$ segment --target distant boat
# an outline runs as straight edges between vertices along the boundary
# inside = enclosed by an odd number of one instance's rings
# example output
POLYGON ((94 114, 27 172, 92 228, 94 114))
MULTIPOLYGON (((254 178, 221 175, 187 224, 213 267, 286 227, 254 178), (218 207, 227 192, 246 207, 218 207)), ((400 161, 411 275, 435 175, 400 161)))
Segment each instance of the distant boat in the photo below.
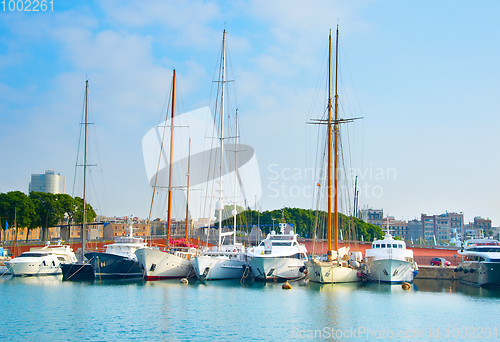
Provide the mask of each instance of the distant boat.
POLYGON ((28 251, 13 259, 4 262, 8 272, 14 276, 31 276, 54 275, 61 274, 61 263, 70 262, 76 262, 77 259, 72 249, 69 245, 61 245, 63 244, 51 245, 49 244, 43 247, 33 247, 28 251))
MULTIPOLYGON (((415 274, 418 273, 418 266, 414 259, 413 251, 406 248, 405 241, 393 239, 388 227, 382 240, 376 240, 372 242, 372 248, 365 251, 364 265, 364 273, 368 280, 375 282, 397 283, 412 282, 415 274)), ((389 222, 389 217, 386 221, 389 222)))
MULTIPOLYGON (((188 247, 175 247, 170 245, 171 233, 171 217, 172 207, 171 203, 172 191, 173 157, 174 128, 175 106, 175 95, 176 73, 174 69, 172 81, 172 108, 170 126, 171 135, 170 144, 169 175, 168 197, 167 220, 167 236, 166 238, 167 246, 163 247, 157 246, 144 247, 136 250, 135 254, 142 270, 145 280, 157 280, 173 278, 184 278, 189 276, 192 272, 192 268, 190 259, 196 253, 196 249, 188 247)), ((148 228, 154 199, 155 188, 154 187, 148 223, 148 228)), ((186 229, 188 229, 188 221, 186 221, 186 229)), ((158 158, 162 158, 162 153, 160 153, 158 158)), ((163 149, 163 140, 161 147, 163 149)))
POLYGON ((86 80, 85 94, 84 109, 85 107, 84 140, 84 148, 83 181, 83 220, 81 228, 82 249, 81 252, 81 261, 62 263, 61 268, 63 276, 63 281, 93 280, 95 276, 93 268, 90 263, 85 261, 86 236, 87 232, 86 211, 86 188, 87 156, 87 139, 88 117, 88 111, 89 89, 88 80, 86 80))
POLYGON ((464 244, 464 249, 458 253, 465 259, 455 268, 455 272, 458 272, 458 277, 460 281, 466 284, 474 286, 500 286, 500 242, 494 239, 482 237, 466 240, 464 244))
POLYGON ((249 249, 247 253, 252 272, 256 280, 269 281, 282 281, 299 279, 304 277, 306 268, 305 263, 308 260, 307 255, 307 249, 303 244, 299 244, 297 240, 298 235, 292 230, 285 234, 286 223, 279 223, 280 233, 278 234, 274 231, 267 235, 266 239, 261 242, 257 247, 249 249))
MULTIPOLYGON (((224 207, 222 197, 223 189, 222 180, 224 172, 224 137, 223 133, 224 125, 224 92, 226 80, 225 81, 226 41, 226 32, 224 29, 223 33, 222 64, 222 69, 220 82, 221 86, 220 110, 220 134, 219 138, 220 142, 220 179, 219 200, 217 201, 215 210, 219 211, 218 245, 210 249, 206 248, 201 255, 195 257, 192 261, 192 265, 196 275, 200 280, 233 279, 241 279, 247 266, 247 260, 244 246, 240 243, 236 243, 236 198, 235 201, 235 207, 233 211, 234 222, 233 227, 233 231, 222 233, 222 214, 224 207), (232 244, 222 244, 222 236, 233 236, 232 244)), ((235 169, 236 178, 238 173, 237 162, 235 169)), ((237 180, 235 180, 235 190, 236 188, 237 180)))
POLYGON ((338 108, 337 78, 338 72, 338 37, 339 31, 337 25, 337 30, 335 86, 335 117, 332 121, 331 81, 331 32, 329 38, 328 85, 328 120, 315 120, 327 125, 328 160, 327 163, 327 179, 328 183, 327 188, 328 193, 327 224, 327 238, 328 248, 326 260, 319 258, 312 258, 306 263, 307 269, 307 276, 310 281, 321 283, 340 283, 361 281, 357 274, 361 271, 357 266, 356 254, 350 253, 349 248, 345 247, 339 250, 338 244, 339 226, 338 209, 338 156, 339 124, 352 121, 355 119, 339 119, 338 108), (332 133, 332 125, 334 128, 334 183, 332 187, 332 144, 331 138, 332 133), (332 188, 335 192, 333 197, 334 213, 333 217, 334 233, 334 247, 332 250, 332 188))
POLYGON ((96 279, 116 279, 135 278, 143 276, 143 271, 139 263, 135 254, 135 251, 146 246, 142 237, 133 237, 133 230, 132 221, 128 224, 129 232, 128 236, 120 236, 115 238, 114 243, 106 246, 106 252, 91 252, 85 253, 85 257, 89 260, 94 270, 96 279))

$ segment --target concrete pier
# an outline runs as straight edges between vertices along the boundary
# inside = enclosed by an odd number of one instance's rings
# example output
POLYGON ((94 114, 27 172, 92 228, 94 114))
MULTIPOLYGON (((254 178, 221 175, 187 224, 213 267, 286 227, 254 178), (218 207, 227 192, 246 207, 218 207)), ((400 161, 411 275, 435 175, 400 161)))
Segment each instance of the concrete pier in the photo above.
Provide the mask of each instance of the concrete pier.
POLYGON ((415 279, 439 279, 454 280, 458 280, 458 272, 454 272, 455 266, 442 267, 440 266, 424 266, 418 265, 418 273, 415 279))

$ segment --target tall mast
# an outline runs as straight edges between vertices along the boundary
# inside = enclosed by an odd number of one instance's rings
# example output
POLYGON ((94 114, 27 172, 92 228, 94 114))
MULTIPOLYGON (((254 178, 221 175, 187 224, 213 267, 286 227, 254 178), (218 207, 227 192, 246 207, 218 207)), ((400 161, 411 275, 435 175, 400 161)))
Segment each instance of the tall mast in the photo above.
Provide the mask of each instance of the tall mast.
POLYGON ((220 163, 220 180, 219 199, 216 205, 216 208, 219 212, 219 237, 218 246, 221 247, 222 222, 222 213, 224 206, 222 199, 223 185, 222 186, 223 168, 223 156, 224 152, 223 145, 224 139, 223 135, 224 121, 224 100, 225 78, 225 68, 226 36, 226 32, 224 29, 223 34, 222 61, 222 77, 221 100, 220 131, 220 142, 221 146, 220 163))
POLYGON ((168 197, 168 201, 167 206, 168 204, 167 223, 167 242, 166 240, 167 247, 170 247, 171 223, 171 206, 172 186, 173 158, 174 129, 174 123, 175 101, 175 89, 176 73, 174 68, 173 72, 172 93, 172 107, 171 124, 170 122, 171 128, 170 155, 169 160, 169 176, 168 197))
POLYGON ((335 110, 334 133, 334 144, 335 148, 334 159, 334 187, 335 191, 334 204, 334 245, 335 251, 338 251, 338 144, 339 130, 338 95, 338 45, 339 29, 337 24, 336 41, 336 59, 335 82, 335 110))
POLYGON ((189 151, 188 164, 187 183, 186 203, 186 230, 185 234, 186 244, 188 244, 189 226, 189 193, 190 173, 190 168, 191 148, 191 138, 189 138, 189 151))
POLYGON ((82 238, 82 262, 84 259, 85 248, 86 242, 86 235, 87 231, 86 222, 86 180, 87 158, 87 152, 88 118, 88 98, 89 94, 88 89, 88 80, 86 80, 85 106, 85 118, 84 141, 84 162, 83 166, 84 168, 83 173, 84 177, 83 182, 83 215, 82 230, 81 234, 82 238))
POLYGON ((331 140, 332 120, 331 109, 332 106, 331 101, 331 31, 330 29, 329 40, 329 48, 328 71, 328 135, 328 158, 327 165, 328 199, 328 205, 327 228, 327 235, 328 247, 327 260, 331 262, 332 256, 332 238, 331 240, 332 229, 331 225, 332 221, 331 203, 332 195, 331 182, 332 184, 331 165, 332 144, 331 140))
POLYGON ((237 161, 238 149, 238 133, 239 135, 238 128, 238 109, 236 109, 236 139, 235 148, 236 146, 235 153, 235 172, 234 193, 234 203, 233 216, 234 220, 233 225, 233 234, 234 232, 233 238, 233 242, 235 246, 236 244, 236 226, 237 220, 236 218, 237 214, 236 201, 237 193, 237 189, 238 181, 237 183, 238 171, 238 165, 237 161))

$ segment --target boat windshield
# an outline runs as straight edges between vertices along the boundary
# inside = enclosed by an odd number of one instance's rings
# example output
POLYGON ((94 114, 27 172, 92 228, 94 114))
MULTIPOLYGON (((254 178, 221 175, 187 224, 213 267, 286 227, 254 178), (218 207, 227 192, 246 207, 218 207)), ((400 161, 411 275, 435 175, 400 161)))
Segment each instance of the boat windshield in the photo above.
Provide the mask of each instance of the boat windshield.
POLYGON ((275 235, 270 237, 270 240, 293 240, 294 236, 292 235, 275 235))
POLYGON ((468 251, 488 252, 500 252, 500 246, 496 247, 475 247, 467 248, 468 251))
MULTIPOLYGON (((292 246, 292 241, 283 241, 285 242, 279 241, 272 241, 272 246, 292 246)), ((259 246, 264 247, 265 245, 264 241, 262 242, 261 242, 259 246)))
POLYGON ((277 242, 273 241, 272 244, 274 246, 291 246, 292 244, 292 242, 277 242))
POLYGON ((24 257, 42 257, 48 255, 44 253, 39 253, 25 252, 18 256, 19 258, 24 257))

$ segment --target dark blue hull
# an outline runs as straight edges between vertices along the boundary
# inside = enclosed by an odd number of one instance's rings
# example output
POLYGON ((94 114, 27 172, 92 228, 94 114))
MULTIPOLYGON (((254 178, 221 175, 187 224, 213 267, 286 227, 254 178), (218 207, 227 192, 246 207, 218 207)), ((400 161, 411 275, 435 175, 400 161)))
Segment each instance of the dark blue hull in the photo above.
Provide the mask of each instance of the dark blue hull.
POLYGON ((91 252, 84 255, 89 260, 93 267, 96 279, 115 279, 138 278, 143 278, 143 271, 138 261, 125 257, 107 253, 91 252))
POLYGON ((95 277, 94 270, 91 264, 78 262, 76 263, 64 263, 60 265, 62 271, 63 277, 62 281, 94 281, 95 277))

